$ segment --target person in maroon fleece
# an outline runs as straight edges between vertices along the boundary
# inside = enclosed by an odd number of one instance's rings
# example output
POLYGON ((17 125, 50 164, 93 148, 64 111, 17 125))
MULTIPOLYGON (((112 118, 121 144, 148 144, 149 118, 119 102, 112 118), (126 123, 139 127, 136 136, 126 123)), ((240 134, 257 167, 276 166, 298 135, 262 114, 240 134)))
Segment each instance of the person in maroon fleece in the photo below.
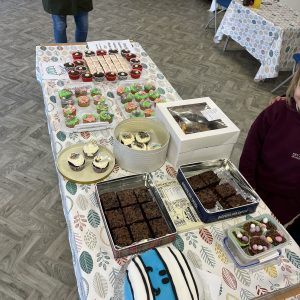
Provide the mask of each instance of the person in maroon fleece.
POLYGON ((286 100, 276 101, 263 111, 259 115, 252 125, 249 131, 240 160, 239 168, 241 172, 282 224, 288 225, 297 220, 292 226, 287 228, 298 243, 300 245, 300 229, 296 230, 299 233, 292 234, 293 228, 296 224, 300 223, 300 119, 300 67, 294 77, 287 91, 286 100))

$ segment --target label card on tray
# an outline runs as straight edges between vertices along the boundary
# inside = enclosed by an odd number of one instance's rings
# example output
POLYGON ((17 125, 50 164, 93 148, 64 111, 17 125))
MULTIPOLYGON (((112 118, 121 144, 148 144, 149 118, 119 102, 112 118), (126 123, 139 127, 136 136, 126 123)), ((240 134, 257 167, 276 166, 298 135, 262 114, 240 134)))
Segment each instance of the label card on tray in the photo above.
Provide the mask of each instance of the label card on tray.
POLYGON ((213 121, 217 120, 222 119, 223 114, 222 113, 219 109, 215 108, 210 108, 212 109, 208 109, 201 111, 202 115, 209 121, 213 121))

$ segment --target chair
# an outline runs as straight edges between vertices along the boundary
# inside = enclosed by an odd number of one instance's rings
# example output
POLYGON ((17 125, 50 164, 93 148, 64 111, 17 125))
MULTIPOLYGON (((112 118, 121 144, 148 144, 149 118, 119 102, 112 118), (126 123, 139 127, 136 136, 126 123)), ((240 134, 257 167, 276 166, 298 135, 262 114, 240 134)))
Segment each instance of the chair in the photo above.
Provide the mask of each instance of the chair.
POLYGON ((271 91, 272 93, 274 92, 282 86, 287 82, 291 80, 294 75, 294 74, 296 71, 297 67, 300 63, 300 53, 295 53, 293 56, 294 62, 293 71, 292 69, 292 74, 286 79, 271 91))
POLYGON ((226 10, 229 6, 231 2, 231 0, 216 0, 216 8, 214 12, 214 17, 206 24, 205 29, 207 29, 210 23, 214 20, 215 22, 215 32, 216 34, 217 26, 217 15, 218 15, 226 10), (221 6, 222 8, 222 9, 218 11, 218 6, 221 6))

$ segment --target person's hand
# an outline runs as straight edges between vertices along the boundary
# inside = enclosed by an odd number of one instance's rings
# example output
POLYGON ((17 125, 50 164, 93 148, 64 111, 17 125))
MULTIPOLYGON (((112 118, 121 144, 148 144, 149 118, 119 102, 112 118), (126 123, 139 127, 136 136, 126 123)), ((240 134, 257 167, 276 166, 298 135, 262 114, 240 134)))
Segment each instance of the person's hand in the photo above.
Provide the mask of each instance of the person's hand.
POLYGON ((277 101, 282 101, 280 100, 286 101, 286 97, 280 96, 275 96, 277 97, 273 98, 269 101, 269 105, 271 105, 277 101))

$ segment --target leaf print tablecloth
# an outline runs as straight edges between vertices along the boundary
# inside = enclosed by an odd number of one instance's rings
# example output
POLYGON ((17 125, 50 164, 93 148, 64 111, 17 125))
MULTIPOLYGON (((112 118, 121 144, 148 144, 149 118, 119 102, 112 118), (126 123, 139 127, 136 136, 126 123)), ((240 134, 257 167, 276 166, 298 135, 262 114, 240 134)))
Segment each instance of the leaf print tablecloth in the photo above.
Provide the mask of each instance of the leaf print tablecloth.
POLYGON ((255 80, 259 81, 264 79, 277 77, 279 71, 288 71, 292 70, 294 62, 292 58, 293 54, 300 51, 300 13, 280 4, 275 2, 271 5, 261 5, 261 9, 257 9, 243 6, 241 0, 232 0, 232 1, 225 14, 218 29, 214 39, 216 43, 220 42, 224 35, 228 36, 238 43, 260 62, 261 66, 255 76, 255 80))
MULTIPOLYGON (((114 259, 97 203, 95 193, 95 185, 86 185, 76 184, 66 180, 58 174, 63 207, 68 229, 69 242, 72 253, 74 269, 78 287, 78 291, 81 299, 112 299, 114 291, 114 287, 120 268, 128 261, 127 257, 118 259, 114 259)), ((220 291, 220 299, 249 299, 300 282, 300 251, 298 246, 293 242, 284 250, 278 264, 267 267, 259 271, 241 270, 236 268, 226 253, 222 242, 227 228, 232 225, 242 221, 250 216, 245 216, 233 219, 202 226, 197 230, 178 235, 172 246, 184 252, 196 268, 206 270, 216 274, 222 278, 222 285, 220 291)), ((43 61, 64 61, 68 59, 72 50, 84 50, 86 46, 40 46, 36 48, 37 62, 37 77, 40 81, 42 86, 52 148, 55 161, 61 150, 70 145, 95 140, 100 144, 112 150, 112 129, 99 131, 75 133, 63 132, 57 119, 56 95, 58 90, 70 83, 62 80, 43 80, 39 67, 43 61)), ((134 48, 140 57, 149 77, 156 81, 169 100, 180 100, 179 96, 139 44, 134 43, 134 48)), ((176 178, 176 172, 167 161, 162 168, 156 171, 154 175, 157 180, 167 180, 176 178)), ((120 169, 117 164, 108 179, 112 179, 133 174, 120 169)), ((254 216, 270 212, 262 201, 259 206, 254 216)), ((122 115, 116 112, 117 123, 122 120, 122 115)), ((110 84, 113 91, 117 84, 110 84)), ((115 95, 109 95, 113 100, 115 95)))

